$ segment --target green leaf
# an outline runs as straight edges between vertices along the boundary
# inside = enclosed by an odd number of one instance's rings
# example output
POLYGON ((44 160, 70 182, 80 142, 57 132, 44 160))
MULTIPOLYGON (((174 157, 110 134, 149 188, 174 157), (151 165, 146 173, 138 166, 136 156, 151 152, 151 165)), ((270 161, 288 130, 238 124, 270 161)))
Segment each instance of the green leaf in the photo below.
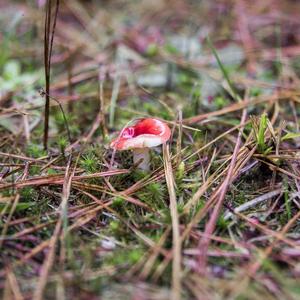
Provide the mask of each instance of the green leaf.
MULTIPOLYGON (((27 202, 23 203, 18 203, 16 207, 16 212, 25 210, 34 205, 36 205, 36 202, 27 202)), ((3 209, 4 209, 7 204, 1 203, 0 204, 0 211, 1 213, 3 209)), ((9 212, 10 210, 10 208, 12 204, 9 204, 9 209, 5 211, 9 212)))
POLYGON ((257 138, 258 147, 260 152, 262 152, 266 149, 265 138, 265 131, 267 127, 267 116, 266 114, 262 114, 260 120, 258 133, 257 138))
POLYGON ((233 85, 228 73, 227 69, 225 67, 222 63, 216 50, 211 41, 209 37, 207 37, 207 40, 208 44, 212 51, 216 59, 220 69, 221 70, 226 81, 231 91, 232 95, 236 101, 240 102, 241 100, 238 94, 235 89, 234 85, 233 85))
POLYGON ((294 139, 300 137, 300 133, 294 133, 290 132, 288 133, 281 138, 281 141, 284 141, 290 139, 294 139))

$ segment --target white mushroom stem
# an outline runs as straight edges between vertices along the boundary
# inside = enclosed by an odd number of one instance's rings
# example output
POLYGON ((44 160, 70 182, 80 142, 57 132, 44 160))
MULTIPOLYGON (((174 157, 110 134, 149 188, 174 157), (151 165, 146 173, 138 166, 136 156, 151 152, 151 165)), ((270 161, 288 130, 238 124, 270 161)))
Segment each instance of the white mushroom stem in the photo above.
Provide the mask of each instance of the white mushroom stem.
POLYGON ((149 148, 139 148, 133 150, 133 158, 134 164, 140 163, 138 164, 138 168, 143 170, 145 171, 149 171, 150 169, 150 153, 149 148))

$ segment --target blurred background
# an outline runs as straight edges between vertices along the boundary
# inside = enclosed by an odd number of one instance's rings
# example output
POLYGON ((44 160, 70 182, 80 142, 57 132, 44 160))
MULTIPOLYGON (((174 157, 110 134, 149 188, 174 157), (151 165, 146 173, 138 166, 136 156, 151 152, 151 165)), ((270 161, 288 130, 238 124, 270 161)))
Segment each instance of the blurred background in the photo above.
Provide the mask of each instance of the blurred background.
MULTIPOLYGON (((207 42, 207 36, 217 51, 221 61, 225 65, 241 96, 247 87, 251 93, 269 93, 278 88, 290 88, 297 85, 299 73, 299 41, 300 37, 299 14, 299 1, 279 1, 273 0, 257 1, 165 1, 61 1, 57 21, 51 61, 51 96, 55 97, 73 113, 68 115, 72 136, 83 133, 85 127, 93 121, 99 109, 99 79, 103 84, 104 95, 101 108, 105 116, 108 129, 119 128, 132 118, 132 113, 139 115, 154 115, 167 119, 173 119, 177 109, 183 110, 183 117, 190 117, 201 112, 213 110, 228 104, 228 98, 220 80, 222 76, 211 49, 207 42), (278 73, 285 75, 279 77, 278 73)), ((5 1, 0 2, 1 41, 0 64, 1 73, 0 84, 1 107, 19 110, 30 109, 31 113, 26 118, 25 123, 14 111, 15 117, 9 124, 9 130, 16 134, 22 125, 29 127, 41 128, 42 117, 41 110, 44 100, 38 93, 39 88, 44 86, 44 20, 46 8, 46 1, 5 1)), ((51 116, 50 136, 55 137, 63 128, 60 112, 51 116)), ((25 137, 33 141, 42 133, 38 131, 25 137)), ((1 119, 1 128, 6 126, 7 119, 1 119)), ((52 22, 55 14, 55 1, 53 1, 52 22)), ((50 101, 55 110, 57 103, 50 101)))
POLYGON ((166 120, 172 129, 171 148, 181 233, 189 226, 191 232, 187 234, 182 245, 181 299, 299 299, 299 226, 297 222, 299 186, 299 150, 300 16, 300 0, 197 0, 122 0, 22 1, 0 0, 0 204, 1 212, 0 267, 0 286, 4 299, 173 299, 172 266, 173 245, 168 191, 163 170, 164 159, 161 149, 152 150, 152 174, 146 176, 133 168, 131 153, 116 153, 115 158, 108 146, 113 136, 129 122, 140 117, 151 116, 166 120), (198 213, 214 195, 237 143, 237 128, 242 125, 241 110, 246 107, 248 119, 242 139, 247 145, 239 155, 234 184, 226 195, 227 218, 217 218, 215 234, 206 256, 208 263, 203 265, 205 276, 199 272, 199 245, 213 206, 199 217, 198 213), (60 212, 62 199, 66 194, 65 184, 70 165, 74 167, 74 174, 86 182, 74 184, 68 196, 68 211, 60 212), (233 207, 238 207, 262 195, 258 202, 264 205, 251 208, 247 218, 234 219, 228 211, 233 207), (50 96, 48 151, 43 146, 46 93, 50 96), (255 148, 259 140, 253 137, 263 125, 261 147, 255 148), (45 32, 46 10, 50 17, 49 30, 45 32), (45 61, 50 80, 49 91, 45 78, 45 61), (106 170, 110 179, 101 177, 106 170), (64 239, 67 228, 70 240, 64 239), (276 199, 275 204, 264 200, 276 199), (192 208, 184 215, 187 206, 192 208))

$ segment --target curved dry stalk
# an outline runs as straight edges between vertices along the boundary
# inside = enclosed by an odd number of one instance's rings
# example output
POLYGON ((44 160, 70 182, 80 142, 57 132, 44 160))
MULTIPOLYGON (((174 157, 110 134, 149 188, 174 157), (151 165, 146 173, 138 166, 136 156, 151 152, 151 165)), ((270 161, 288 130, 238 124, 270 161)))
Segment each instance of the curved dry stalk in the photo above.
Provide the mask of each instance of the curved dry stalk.
POLYGON ((54 18, 53 22, 51 21, 52 5, 52 1, 48 0, 46 6, 46 12, 44 32, 44 63, 45 73, 46 91, 46 95, 44 125, 44 138, 43 142, 44 144, 44 148, 47 149, 48 145, 49 120, 50 110, 50 96, 49 98, 50 90, 50 76, 51 60, 53 43, 55 31, 56 23, 59 7, 60 0, 56 0, 56 4, 54 18), (50 26, 52 22, 52 27, 50 26))
POLYGON ((171 163, 168 145, 164 144, 163 147, 165 174, 168 191, 169 191, 170 207, 172 221, 173 243, 173 250, 172 273, 172 299, 177 300, 181 299, 181 243, 179 227, 179 219, 177 209, 177 204, 174 184, 174 180, 171 163))

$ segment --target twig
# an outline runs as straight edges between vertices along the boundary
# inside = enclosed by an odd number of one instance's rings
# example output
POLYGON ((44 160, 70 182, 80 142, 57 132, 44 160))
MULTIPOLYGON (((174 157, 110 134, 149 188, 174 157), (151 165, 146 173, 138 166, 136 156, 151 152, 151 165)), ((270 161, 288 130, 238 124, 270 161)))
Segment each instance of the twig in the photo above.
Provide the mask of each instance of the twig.
MULTIPOLYGON (((63 175, 49 175, 45 176, 42 176, 38 178, 32 178, 13 183, 0 184, 0 190, 6 189, 9 188, 17 188, 15 189, 22 188, 28 186, 37 186, 51 184, 60 185, 64 183, 63 175)), ((129 173, 129 171, 124 169, 120 169, 118 170, 114 170, 91 174, 78 176, 74 176, 72 179, 73 182, 91 178, 104 177, 129 173)))
POLYGON ((4 225, 1 234, 0 245, 0 249, 1 249, 3 244, 4 238, 6 234, 8 227, 8 226, 19 201, 20 197, 20 196, 18 193, 15 197, 15 198, 10 211, 5 224, 4 225))
POLYGON ((14 299, 17 300, 23 300, 24 298, 21 292, 20 287, 17 280, 15 275, 11 269, 8 269, 6 270, 7 274, 7 278, 10 285, 11 290, 14 296, 14 299))
POLYGON ((45 71, 46 93, 45 109, 44 132, 44 141, 43 139, 44 148, 47 149, 48 145, 49 120, 50 108, 50 96, 49 98, 50 90, 50 77, 51 59, 53 43, 56 24, 60 0, 56 0, 56 5, 53 23, 52 24, 52 30, 50 29, 51 25, 51 20, 52 2, 51 0, 47 0, 46 11, 45 23, 44 36, 44 65, 45 71))
POLYGON ((64 122, 67 132, 69 142, 71 145, 71 136, 68 123, 67 119, 62 106, 59 100, 51 96, 46 92, 42 89, 40 89, 40 92, 39 90, 41 96, 44 96, 44 94, 47 98, 48 95, 48 98, 53 100, 58 104, 62 114, 64 121, 64 122))
POLYGON ((49 251, 46 259, 45 260, 41 269, 40 276, 37 285, 37 287, 34 292, 33 296, 33 300, 42 300, 43 298, 43 293, 47 283, 47 280, 48 276, 53 264, 55 256, 55 248, 61 229, 62 223, 62 219, 59 219, 56 224, 56 226, 53 234, 50 240, 49 247, 49 251))
MULTIPOLYGON (((282 188, 280 188, 273 191, 271 191, 254 199, 243 204, 235 208, 234 211, 235 213, 244 211, 251 207, 255 206, 260 203, 268 200, 282 193, 282 188)), ((233 214, 232 212, 226 212, 224 216, 224 220, 228 220, 228 219, 232 218, 233 214)))

